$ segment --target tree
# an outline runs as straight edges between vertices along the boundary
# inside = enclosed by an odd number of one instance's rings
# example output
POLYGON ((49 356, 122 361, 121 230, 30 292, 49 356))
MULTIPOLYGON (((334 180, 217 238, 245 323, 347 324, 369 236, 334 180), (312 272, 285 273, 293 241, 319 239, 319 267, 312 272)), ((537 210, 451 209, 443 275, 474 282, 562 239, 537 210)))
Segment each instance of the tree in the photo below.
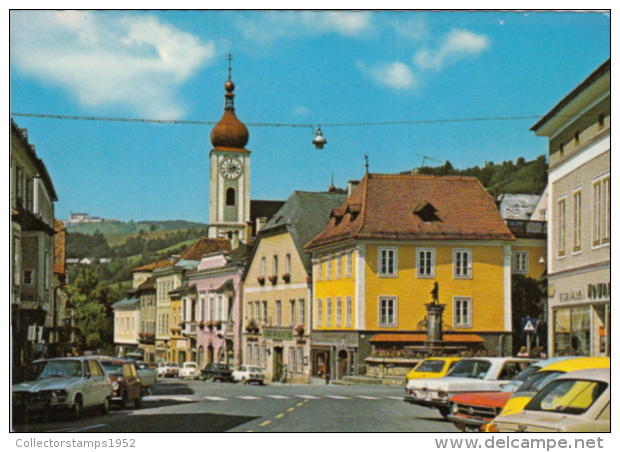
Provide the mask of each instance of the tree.
MULTIPOLYGON (((517 354, 521 346, 525 346, 527 342, 527 334, 522 331, 521 324, 521 319, 525 317, 535 318, 541 320, 542 314, 545 307, 544 300, 546 300, 546 280, 537 280, 523 275, 515 274, 512 277, 512 312, 513 334, 513 353, 517 354)), ((546 338, 546 334, 540 324, 537 332, 544 345, 546 338)))
POLYGON ((113 317, 112 304, 123 297, 123 292, 118 288, 111 288, 106 284, 100 281, 96 273, 87 266, 79 269, 78 275, 68 289, 69 298, 76 311, 75 326, 75 346, 82 350, 90 350, 109 347, 113 345, 113 317))

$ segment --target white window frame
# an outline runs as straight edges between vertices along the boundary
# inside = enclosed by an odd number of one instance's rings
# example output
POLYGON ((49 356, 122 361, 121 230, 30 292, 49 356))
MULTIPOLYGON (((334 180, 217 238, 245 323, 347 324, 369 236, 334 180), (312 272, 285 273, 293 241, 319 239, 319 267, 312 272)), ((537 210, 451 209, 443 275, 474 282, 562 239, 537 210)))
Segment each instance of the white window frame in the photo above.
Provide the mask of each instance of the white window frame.
POLYGON ((565 255, 566 251, 566 195, 558 199, 558 256, 561 257, 565 255))
POLYGON ((322 327, 323 325, 323 299, 321 298, 317 298, 316 318, 316 322, 315 322, 317 327, 322 327))
POLYGON ((296 300, 294 299, 290 299, 290 324, 291 326, 295 326, 296 318, 296 300))
POLYGON ((276 300, 275 303, 275 311, 276 316, 275 321, 275 326, 281 326, 282 318, 282 305, 281 300, 276 300))
POLYGON ((352 277, 353 269, 353 251, 349 249, 346 253, 345 260, 345 268, 346 266, 345 273, 345 277, 352 277))
POLYGON ((290 275, 291 273, 291 253, 287 253, 285 256, 285 269, 284 273, 290 275))
POLYGON ((422 278, 431 279, 435 278, 435 248, 416 248, 416 272, 417 278, 422 278), (427 258, 426 253, 430 253, 430 273, 422 273, 421 270, 427 268, 426 262, 427 258), (420 257, 420 253, 425 253, 424 258, 424 266, 420 257))
POLYGON ((343 254, 344 253, 340 252, 336 254, 336 279, 341 279, 343 275, 343 254))
MULTIPOLYGON (((398 296, 381 295, 383 296, 379 296, 378 309, 378 327, 384 327, 392 328, 398 326, 398 296), (384 322, 383 310, 384 310, 383 304, 393 302, 392 308, 392 320, 390 323, 389 314, 390 313, 386 313, 386 317, 384 322)), ((390 306, 385 306, 388 308, 390 306)))
POLYGON ((472 301, 471 297, 454 296, 453 301, 453 324, 455 328, 472 328, 473 320, 473 308, 472 301), (465 319, 463 319, 463 303, 465 303, 467 307, 467 314, 465 319))
POLYGON ((335 327, 340 328, 343 326, 343 308, 342 297, 337 297, 335 298, 336 304, 336 312, 335 327))
POLYGON ((298 311, 298 321, 300 325, 305 326, 305 300, 303 299, 299 299, 298 302, 299 302, 298 311))
POLYGON ((453 274, 455 279, 471 279, 473 276, 473 264, 472 249, 453 249, 453 274), (458 263, 464 260, 457 257, 458 254, 467 255, 467 266, 458 263))
POLYGON ((346 296, 345 299, 345 327, 352 327, 353 310, 352 307, 352 297, 350 296, 346 296))
POLYGON ((583 200, 581 187, 573 191, 573 254, 581 253, 582 245, 582 212, 583 200))
POLYGON ((265 277, 266 273, 266 258, 264 255, 262 258, 261 256, 260 267, 260 275, 261 277, 265 277))
POLYGON ((319 256, 316 260, 316 272, 315 277, 317 281, 322 281, 323 279, 323 258, 319 256))
POLYGON ((299 373, 303 373, 303 349, 302 347, 298 347, 297 350, 297 368, 299 373))
POLYGON ((515 251, 513 254, 513 273, 525 274, 529 272, 529 252, 525 251, 515 251))
POLYGON ((278 261, 278 255, 274 255, 272 261, 272 275, 277 275, 278 273, 279 268, 278 261))
POLYGON ((264 300, 262 301, 263 319, 263 323, 266 324, 268 323, 268 305, 266 300, 264 300))
POLYGON ((333 314, 332 299, 331 297, 328 297, 324 300, 326 300, 326 327, 332 327, 332 323, 333 317, 332 319, 333 314))
POLYGON ((325 279, 330 281, 333 277, 333 257, 332 255, 328 255, 325 257, 326 261, 326 272, 325 279))
POLYGON ((378 275, 381 277, 398 277, 398 247, 379 247, 378 252, 378 275), (391 261, 391 268, 390 268, 390 259, 391 261))
POLYGON ((296 363, 295 365, 296 359, 296 351, 294 347, 289 347, 289 353, 288 360, 289 372, 292 373, 296 373, 296 363))

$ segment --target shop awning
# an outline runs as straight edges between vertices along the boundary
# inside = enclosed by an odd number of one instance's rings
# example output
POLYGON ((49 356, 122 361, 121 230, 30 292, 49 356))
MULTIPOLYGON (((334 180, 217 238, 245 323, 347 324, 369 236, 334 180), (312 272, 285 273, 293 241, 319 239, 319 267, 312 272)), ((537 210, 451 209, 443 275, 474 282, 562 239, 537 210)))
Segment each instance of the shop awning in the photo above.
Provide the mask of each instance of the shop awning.
MULTIPOLYGON (((423 333, 408 333, 402 334, 384 333, 380 333, 373 336, 369 342, 408 343, 422 343, 427 341, 427 334, 423 333)), ((481 343, 485 341, 479 336, 475 334, 443 334, 443 341, 446 343, 481 343)))

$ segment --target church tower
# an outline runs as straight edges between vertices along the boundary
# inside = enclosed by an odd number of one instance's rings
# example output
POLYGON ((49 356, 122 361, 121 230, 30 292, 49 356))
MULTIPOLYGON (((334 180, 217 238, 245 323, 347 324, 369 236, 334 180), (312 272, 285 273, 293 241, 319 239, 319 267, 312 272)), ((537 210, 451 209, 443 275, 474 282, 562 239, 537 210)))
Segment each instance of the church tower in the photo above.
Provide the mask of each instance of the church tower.
POLYGON ((223 116, 211 133, 211 141, 213 148, 210 153, 210 220, 209 237, 232 237, 237 234, 240 241, 246 243, 249 239, 247 226, 250 220, 250 151, 245 148, 249 139, 249 133, 247 128, 236 116, 234 112, 234 85, 231 79, 230 54, 229 57, 229 77, 224 86, 226 91, 225 98, 225 107, 223 116))

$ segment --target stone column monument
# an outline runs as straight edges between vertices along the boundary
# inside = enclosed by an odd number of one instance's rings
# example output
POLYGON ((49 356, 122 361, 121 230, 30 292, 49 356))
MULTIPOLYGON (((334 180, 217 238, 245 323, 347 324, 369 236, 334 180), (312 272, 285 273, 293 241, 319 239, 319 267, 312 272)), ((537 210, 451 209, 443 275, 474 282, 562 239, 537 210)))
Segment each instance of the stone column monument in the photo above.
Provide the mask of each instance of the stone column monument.
POLYGON ((425 305, 427 310, 427 322, 428 328, 426 346, 440 348, 443 344, 443 332, 442 325, 443 323, 442 318, 445 307, 445 304, 439 304, 438 287, 438 283, 435 281, 433 289, 431 292, 432 298, 432 302, 425 305))

